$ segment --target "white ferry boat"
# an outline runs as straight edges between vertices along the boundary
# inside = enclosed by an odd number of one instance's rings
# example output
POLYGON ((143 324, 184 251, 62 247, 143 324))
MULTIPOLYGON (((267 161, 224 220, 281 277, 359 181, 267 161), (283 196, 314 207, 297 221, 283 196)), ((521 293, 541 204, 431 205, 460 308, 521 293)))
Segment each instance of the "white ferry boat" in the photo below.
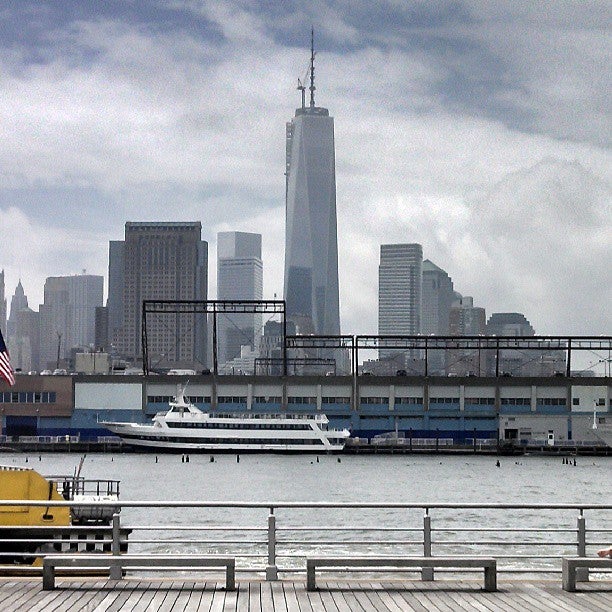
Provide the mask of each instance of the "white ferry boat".
POLYGON ((169 402, 169 411, 157 413, 150 424, 140 424, 128 422, 106 422, 100 423, 131 446, 153 450, 188 451, 265 451, 288 452, 328 452, 341 451, 351 433, 346 429, 328 429, 328 417, 323 414, 273 414, 242 412, 238 413, 208 413, 199 409, 184 397, 184 387, 178 386, 176 398, 169 402))

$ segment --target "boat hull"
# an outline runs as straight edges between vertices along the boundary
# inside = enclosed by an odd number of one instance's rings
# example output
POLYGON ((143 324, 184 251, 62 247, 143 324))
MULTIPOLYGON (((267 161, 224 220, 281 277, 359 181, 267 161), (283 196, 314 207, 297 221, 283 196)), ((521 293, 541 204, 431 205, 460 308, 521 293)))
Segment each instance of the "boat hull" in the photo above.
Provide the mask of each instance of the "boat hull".
POLYGON ((104 423, 107 429, 121 438, 125 444, 141 450, 159 452, 163 451, 174 452, 226 452, 230 453, 253 452, 296 453, 327 453, 342 452, 349 431, 334 432, 327 436, 308 431, 301 436, 292 438, 271 440, 263 437, 280 436, 280 432, 262 434, 261 430, 241 430, 240 434, 228 431, 215 435, 215 432, 208 434, 191 430, 175 430, 153 426, 123 423, 104 423))

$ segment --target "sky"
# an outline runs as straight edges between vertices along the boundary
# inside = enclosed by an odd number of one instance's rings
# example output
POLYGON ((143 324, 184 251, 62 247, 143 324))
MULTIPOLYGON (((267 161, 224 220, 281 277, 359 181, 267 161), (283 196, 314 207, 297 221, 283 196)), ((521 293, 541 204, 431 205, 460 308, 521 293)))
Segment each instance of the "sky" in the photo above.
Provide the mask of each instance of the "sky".
POLYGON ((457 290, 488 312, 523 312, 539 334, 612 334, 611 46, 612 5, 602 0, 314 0, 310 1, 186 0, 22 0, 0 6, 0 270, 4 268, 8 300, 20 278, 33 309, 42 302, 45 277, 82 273, 108 275, 108 241, 123 239, 125 221, 202 221, 203 238, 209 242, 209 297, 216 297, 216 233, 231 230, 262 232, 265 298, 283 295, 285 126, 301 102, 296 80, 304 76, 309 62, 310 28, 315 27, 317 105, 328 108, 335 121, 336 171, 342 333, 376 334, 379 249, 382 243, 421 243, 426 257, 449 273, 457 290))

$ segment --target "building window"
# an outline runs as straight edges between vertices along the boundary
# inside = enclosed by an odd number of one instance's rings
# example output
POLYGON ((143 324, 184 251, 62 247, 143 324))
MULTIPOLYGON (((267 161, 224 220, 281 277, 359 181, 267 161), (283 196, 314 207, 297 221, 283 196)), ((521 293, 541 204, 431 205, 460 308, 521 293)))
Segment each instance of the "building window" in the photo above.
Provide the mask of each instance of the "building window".
POLYGON ((423 405, 423 397, 396 397, 394 401, 396 405, 410 405, 408 404, 417 405, 423 405))
POLYGON ((566 406, 566 398, 537 398, 537 405, 554 406, 566 406))
POLYGON ((516 405, 531 406, 531 398, 501 398, 501 405, 516 405))

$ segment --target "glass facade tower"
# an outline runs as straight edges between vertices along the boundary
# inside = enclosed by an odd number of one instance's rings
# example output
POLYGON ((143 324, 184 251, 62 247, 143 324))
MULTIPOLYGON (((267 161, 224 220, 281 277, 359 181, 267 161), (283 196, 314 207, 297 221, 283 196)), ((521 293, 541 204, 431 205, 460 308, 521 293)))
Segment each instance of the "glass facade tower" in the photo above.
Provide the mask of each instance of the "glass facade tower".
POLYGON ((286 229, 284 289, 288 318, 296 322, 301 333, 310 333, 335 335, 340 333, 335 169, 334 134, 334 122, 327 109, 315 106, 314 97, 314 51, 312 51, 310 70, 310 106, 305 105, 304 93, 305 87, 300 86, 302 93, 302 107, 297 109, 294 118, 287 124, 286 141, 286 229))

